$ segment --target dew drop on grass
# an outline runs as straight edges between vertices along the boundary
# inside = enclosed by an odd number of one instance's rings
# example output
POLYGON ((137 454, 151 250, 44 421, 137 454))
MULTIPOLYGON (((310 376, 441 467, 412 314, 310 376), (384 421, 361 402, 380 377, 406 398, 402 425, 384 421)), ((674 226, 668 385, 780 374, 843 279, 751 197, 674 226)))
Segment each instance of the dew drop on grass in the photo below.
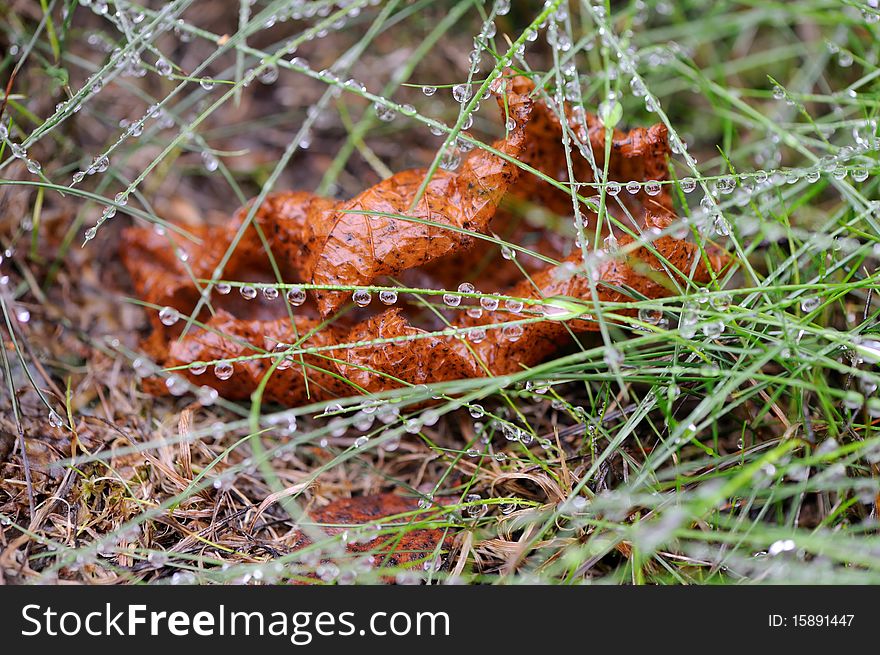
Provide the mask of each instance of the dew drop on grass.
POLYGON ((209 91, 213 89, 215 85, 214 80, 208 77, 201 78, 199 83, 202 88, 209 91))
POLYGON ((367 444, 370 438, 364 435, 357 438, 354 442, 354 448, 361 448, 367 444))
POLYGON ((615 182, 608 182, 606 186, 606 194, 613 196, 617 196, 620 192, 622 187, 619 183, 615 182))
POLYGON ((158 58, 155 64, 157 70, 160 75, 167 77, 171 75, 172 71, 172 67, 170 63, 164 58, 158 58))
POLYGON ((472 418, 477 419, 481 418, 485 415, 485 411, 483 407, 478 404, 471 404, 468 409, 469 412, 472 418))
POLYGON ((486 339, 486 330, 481 328, 476 328, 468 331, 467 338, 473 343, 479 343, 486 339))
POLYGON ((524 332, 523 326, 519 324, 510 324, 512 325, 507 325, 502 328, 502 337, 509 342, 515 342, 519 340, 524 332))
POLYGON ((460 165, 462 160, 460 155, 454 150, 446 151, 441 158, 439 165, 441 169, 449 171, 455 171, 460 165))
POLYGON ((436 87, 432 86, 427 86, 427 85, 422 87, 422 92, 424 95, 429 97, 434 95, 436 92, 436 87))
POLYGON ((197 394, 198 402, 203 406, 212 406, 219 396, 218 391, 212 387, 205 385, 199 387, 197 394))
POLYGON ((193 375, 197 376, 201 375, 206 372, 207 368, 207 363, 202 361, 197 361, 191 363, 188 369, 189 373, 193 375))
POLYGON ((178 311, 174 307, 165 306, 159 312, 159 318, 161 323, 166 326, 171 326, 178 322, 180 316, 178 311))
POLYGON ((454 86, 453 85, 452 93, 453 97, 457 102, 462 103, 466 102, 471 98, 472 94, 472 90, 468 84, 459 84, 454 86))
POLYGON ((397 291, 391 290, 384 290, 379 293, 379 299, 383 304, 388 305, 394 305, 398 299, 398 295, 397 291))
POLYGON ((713 227, 716 234, 720 236, 726 236, 730 235, 730 224, 724 216, 718 215, 720 216, 716 216, 713 222, 713 227))
POLYGON ((180 396, 187 392, 187 385, 184 379, 178 375, 174 374, 165 379, 165 385, 167 389, 173 396, 180 396))
POLYGON ((331 403, 326 406, 324 410, 323 415, 328 415, 343 411, 342 405, 338 403, 331 403))
POLYGON ((368 431, 372 426, 375 418, 372 414, 362 411, 360 411, 353 417, 352 424, 354 428, 360 431, 368 431))
POLYGON ((641 188, 641 183, 637 181, 631 181, 626 184, 625 188, 629 194, 633 195, 637 194, 641 188))
POLYGON ((382 103, 376 102, 374 105, 374 110, 376 115, 380 121, 387 122, 393 121, 396 116, 396 111, 382 103))
POLYGON ((519 313, 523 310, 524 304, 521 300, 510 298, 505 300, 505 309, 510 312, 515 313, 519 313))
POLYGON ((470 494, 466 496, 465 501, 469 505, 466 509, 468 515, 472 518, 479 518, 485 515, 488 511, 488 505, 482 504, 478 504, 483 498, 478 494, 470 494))
POLYGON ((288 303, 293 306, 301 306, 306 300, 306 291, 300 287, 291 287, 286 293, 286 298, 288 303))
POLYGON ((369 305, 372 298, 371 293, 363 289, 359 289, 353 292, 352 297, 353 301, 360 307, 365 307, 369 305))
POLYGON ((709 338, 714 338, 719 336, 725 331, 725 324, 722 320, 709 322, 702 326, 702 331, 705 336, 709 338))
POLYGON ((852 168, 851 175, 854 181, 859 182, 864 182, 868 177, 868 171, 865 167, 852 168))
POLYGON ((246 285, 239 288, 241 296, 246 300, 253 300, 257 295, 257 290, 252 286, 246 285))
POLYGON ((31 159, 26 159, 26 167, 29 172, 36 175, 40 173, 41 169, 41 164, 35 160, 31 159))
POLYGON ((258 72, 257 77, 259 82, 265 85, 270 85, 275 83, 278 79, 279 75, 279 71, 276 65, 272 64, 267 64, 258 72))
POLYGON ((801 310, 805 312, 810 313, 817 309, 821 304, 821 299, 816 296, 810 296, 802 299, 800 304, 801 310))
POLYGON ((663 318, 663 311, 655 308, 642 308, 638 310, 638 318, 642 321, 654 325, 659 325, 663 318))
POLYGON ((683 179, 679 181, 679 185, 684 193, 689 193, 693 192, 696 188, 697 184, 695 179, 688 177, 683 179))
POLYGON ((406 432, 410 434, 414 434, 418 433, 421 429, 422 425, 420 421, 416 418, 407 419, 404 423, 404 428, 406 432))
POLYGON ((216 171, 219 167, 219 160, 211 152, 207 151, 202 151, 200 156, 202 160, 203 164, 205 168, 208 172, 212 172, 216 171))
POLYGON ((262 288, 262 293, 264 298, 268 301, 273 301, 278 298, 279 292, 277 288, 268 286, 262 288))
POLYGON ((462 297, 458 295, 454 294, 447 293, 443 295, 443 302, 447 305, 451 307, 458 307, 461 303, 462 297))
POLYGON ((217 292, 221 295, 227 295, 231 292, 232 286, 226 283, 217 283, 216 288, 217 292))
POLYGON ((482 308, 488 311, 494 311, 498 308, 499 302, 497 298, 487 297, 489 296, 485 296, 480 299, 480 304, 482 308))
POLYGON ((234 365, 230 362, 222 361, 215 364, 214 369, 214 373, 217 378, 221 380, 227 380, 231 378, 234 372, 234 365))
POLYGON ((48 415, 48 421, 49 425, 53 428, 59 428, 63 425, 63 421, 61 417, 58 413, 51 409, 48 415))

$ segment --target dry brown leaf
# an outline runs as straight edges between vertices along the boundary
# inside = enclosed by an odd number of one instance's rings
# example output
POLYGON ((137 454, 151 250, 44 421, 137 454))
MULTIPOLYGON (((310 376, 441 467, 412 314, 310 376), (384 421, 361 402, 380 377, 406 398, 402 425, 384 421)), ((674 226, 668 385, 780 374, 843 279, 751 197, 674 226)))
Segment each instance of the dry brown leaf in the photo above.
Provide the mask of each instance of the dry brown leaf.
MULTIPOLYGON (((141 298, 190 313, 200 294, 192 280, 212 277, 233 240, 238 242, 222 276, 242 280, 260 280, 270 268, 260 231, 286 280, 320 285, 367 286, 381 279, 407 273, 437 277, 438 270, 454 276, 488 252, 485 246, 474 248, 476 234, 486 234, 502 197, 521 197, 561 214, 572 213, 572 195, 486 150, 475 149, 456 172, 436 171, 414 209, 410 208, 427 171, 414 170, 397 173, 346 202, 338 203, 301 192, 272 193, 256 212, 254 223, 243 229, 248 207, 240 209, 227 227, 194 229, 201 243, 143 228, 127 230, 123 258, 141 298), (183 259, 169 247, 169 239, 189 256, 183 259)), ((337 316, 351 291, 316 289, 312 306, 297 307, 295 316, 265 316, 270 304, 214 294, 215 315, 201 314, 206 326, 176 340, 180 327, 165 328, 154 314, 154 330, 145 350, 165 367, 188 367, 197 362, 233 360, 234 374, 227 379, 185 371, 192 383, 209 385, 229 399, 246 399, 259 385, 282 350, 291 353, 271 374, 265 389, 266 399, 289 405, 349 395, 353 392, 374 393, 403 386, 514 372, 541 362, 557 350, 570 333, 598 329, 588 313, 570 321, 544 320, 523 324, 519 339, 494 328, 472 343, 446 334, 428 333, 410 324, 400 307, 351 322, 337 316)), ((546 299, 561 296, 592 302, 627 302, 639 297, 656 298, 673 294, 677 284, 705 284, 727 263, 727 254, 711 246, 704 251, 692 243, 669 236, 651 236, 650 245, 615 227, 620 255, 604 257, 596 262, 595 298, 579 251, 565 258, 560 266, 532 267, 529 278, 505 290, 502 295, 534 300, 533 311, 546 299)), ((567 180, 568 170, 561 122, 545 103, 532 100, 533 82, 515 76, 495 87, 500 108, 513 120, 505 139, 493 143, 493 148, 557 180, 567 180)), ((608 167, 610 180, 666 180, 669 150, 665 126, 611 132, 608 167)), ((564 108, 574 143, 571 165, 576 182, 593 182, 591 155, 600 170, 604 167, 606 131, 597 118, 564 108)), ((623 210, 638 222, 637 233, 666 228, 674 219, 668 184, 655 193, 641 192, 621 200, 623 210)), ((496 309, 475 317, 461 313, 455 325, 473 335, 485 326, 523 318, 522 314, 496 309)), ((168 390, 162 380, 148 380, 145 387, 158 395, 168 390)))

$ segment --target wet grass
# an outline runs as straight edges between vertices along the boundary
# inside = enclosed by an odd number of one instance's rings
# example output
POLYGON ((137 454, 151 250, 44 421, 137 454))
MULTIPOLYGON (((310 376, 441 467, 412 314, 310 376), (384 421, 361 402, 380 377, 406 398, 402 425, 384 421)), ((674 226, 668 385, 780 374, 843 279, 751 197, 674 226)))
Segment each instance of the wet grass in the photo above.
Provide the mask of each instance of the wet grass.
MULTIPOLYGON (((230 16, 192 0, 140 4, 92 2, 89 7, 55 1, 0 9, 0 79, 5 87, 0 169, 0 294, 4 340, 0 402, 0 579, 9 582, 229 583, 298 581, 316 574, 327 582, 423 581, 676 584, 880 583, 878 387, 877 267, 880 256, 878 10, 863 2, 715 2, 545 3, 461 2, 304 3, 305 17, 282 16, 289 2, 245 2, 230 16), (579 309, 599 314, 602 331, 566 345, 558 357, 515 375, 453 382, 284 410, 262 401, 150 397, 140 390, 139 377, 149 366, 139 347, 148 308, 135 301, 117 256, 119 226, 147 221, 186 236, 187 221, 221 222, 231 208, 279 189, 300 188, 346 198, 404 167, 446 167, 454 145, 484 147, 499 130, 493 107, 476 110, 492 72, 508 66, 535 76, 549 90, 630 126, 665 123, 675 152, 669 164, 681 221, 669 230, 701 244, 720 243, 734 255, 734 265, 705 289, 681 280, 673 297, 579 309), (311 524, 307 511, 338 498, 384 491, 419 497, 420 508, 328 536, 311 524), (399 540, 424 527, 448 536, 416 566, 374 568, 344 545, 380 535, 399 540), (472 90, 461 103, 452 94, 461 83, 472 90), (301 549, 300 529, 314 540, 301 549), (637 319, 614 313, 639 308, 637 319)), ((604 181, 588 186, 551 181, 594 204, 602 221, 614 221, 625 193, 604 181)), ((530 220, 588 248, 599 244, 579 221, 536 213, 530 220)), ((443 310, 440 290, 398 284, 397 295, 443 310)), ((531 247, 492 234, 490 242, 526 255, 531 247)), ((481 289, 464 300, 508 299, 503 289, 481 289)), ((244 285, 223 276, 194 283, 244 285)))

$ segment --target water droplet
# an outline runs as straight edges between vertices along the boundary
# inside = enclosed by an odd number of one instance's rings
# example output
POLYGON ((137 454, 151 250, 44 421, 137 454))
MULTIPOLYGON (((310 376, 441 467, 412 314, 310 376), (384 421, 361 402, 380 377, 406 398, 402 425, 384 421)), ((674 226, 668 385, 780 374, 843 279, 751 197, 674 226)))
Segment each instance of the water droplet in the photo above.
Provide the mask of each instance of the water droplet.
POLYGON ((218 390, 206 385, 204 385, 199 387, 197 395, 198 397, 198 402, 203 406, 212 406, 219 396, 218 390))
POLYGON ((397 291, 393 290, 384 290, 379 293, 379 299, 383 304, 388 305, 394 305, 398 299, 398 295, 397 291))
POLYGON ((208 151, 206 150, 201 152, 200 156, 202 161, 205 168, 208 172, 212 172, 216 171, 219 167, 219 162, 218 158, 208 151))
POLYGON ((637 194, 641 188, 641 183, 637 181, 631 181, 626 184, 625 188, 629 194, 633 195, 637 194))
POLYGON ((802 299, 800 304, 801 310, 807 313, 810 313, 816 310, 821 304, 821 298, 814 296, 809 296, 802 299))
POLYGON ((286 298, 289 304, 293 306, 301 306, 305 302, 307 297, 306 292, 302 287, 291 287, 286 293, 286 298))
POLYGON ((247 285, 240 287, 239 291, 241 296, 246 300, 253 300, 257 295, 257 291, 255 287, 247 285))
POLYGON ((202 88, 209 91, 213 89, 215 84, 214 80, 208 77, 204 77, 200 79, 199 83, 202 88))
POLYGON ((713 222, 714 232, 720 236, 726 236, 730 235, 730 225, 726 218, 721 215, 715 217, 713 222))
POLYGON ((707 323, 702 326, 702 331, 705 336, 709 338, 714 338, 720 336, 724 332, 726 325, 721 319, 717 321, 712 321, 707 323))
POLYGON ((26 159, 26 167, 29 172, 36 175, 40 173, 41 169, 41 164, 35 160, 31 159, 26 159))
POLYGON ((502 246, 501 251, 502 257, 506 260, 512 260, 516 258, 516 251, 508 246, 504 245, 506 246, 502 246))
POLYGON ((695 179, 688 177, 683 179, 679 181, 679 185, 684 193, 691 193, 696 189, 697 183, 695 179))
POLYGON ((180 396, 187 392, 187 383, 180 375, 172 374, 165 381, 165 385, 168 391, 174 396, 180 396))
POLYGON ((232 286, 226 283, 218 283, 215 288, 220 295, 227 295, 231 292, 232 286))
POLYGON ((354 442, 354 448, 361 448, 368 443, 369 437, 364 435, 357 438, 354 442))
POLYGON ((233 376, 234 368, 232 362, 222 361, 215 364, 214 369, 214 373, 217 378, 221 380, 227 380, 233 376))
POLYGON ((155 66, 159 74, 166 77, 170 76, 172 73, 172 66, 169 61, 164 58, 160 58, 156 60, 155 66))
POLYGON ((608 182, 605 188, 607 194, 613 196, 617 196, 620 192, 622 187, 619 183, 615 182, 608 182))
POLYGON ((451 307, 457 307, 461 304, 462 297, 458 295, 447 293, 443 295, 443 302, 447 305, 451 307))
POLYGON ((483 341, 486 337, 486 330, 481 328, 476 328, 469 331, 468 330, 467 337, 471 342, 475 343, 479 343, 483 341))
POLYGON ((663 311, 655 308, 642 308, 638 310, 638 319, 644 322, 655 325, 659 325, 663 318, 663 311))
POLYGON ((159 318, 161 323, 166 326, 171 326, 178 322, 180 315, 178 311, 175 308, 166 306, 159 311, 159 318))
POLYGON ((482 308, 488 311, 494 311, 498 308, 499 302, 497 298, 487 297, 489 296, 485 296, 480 298, 480 304, 482 308))
POLYGON ((869 174, 867 169, 863 167, 853 168, 851 172, 851 175, 854 181, 859 182, 863 182, 867 179, 869 174))
POLYGON ((48 422, 51 427, 56 429, 62 427, 63 423, 62 417, 58 413, 51 409, 48 415, 48 422))
POLYGON ((365 307, 369 305, 371 301, 371 295, 369 291, 363 289, 359 289, 353 292, 352 297, 353 301, 360 307, 365 307))
POLYGON ((425 96, 433 96, 436 92, 436 87, 426 85, 422 87, 422 91, 425 96))
POLYGON ((520 324, 510 324, 502 327, 502 337, 508 341, 515 342, 520 339, 524 332, 524 327, 520 324))
POLYGON ((391 122, 396 116, 396 111, 392 108, 382 103, 376 102, 374 105, 374 111, 379 120, 385 122, 391 122))
POLYGON ((772 557, 780 555, 786 552, 794 551, 796 547, 795 541, 788 539, 786 540, 779 540, 772 543, 767 552, 772 557))
POLYGON ((519 313, 523 310, 524 304, 521 300, 510 298, 505 301, 505 309, 510 312, 515 313, 519 313))
POLYGON ((279 76, 279 71, 277 66, 273 64, 267 64, 258 72, 257 77, 259 82, 265 85, 270 85, 275 83, 279 76))
POLYGON ((277 288, 268 286, 262 288, 262 294, 266 301, 272 301, 278 298, 279 292, 277 288))
POLYGON ((455 100, 460 103, 465 103, 470 99, 472 95, 472 91, 469 85, 465 84, 459 84, 454 86, 453 85, 452 94, 455 100))
POLYGON ((478 494, 470 494, 466 496, 465 501, 469 505, 466 509, 468 515, 472 518, 479 518, 485 515, 488 511, 488 505, 484 504, 478 504, 483 498, 478 494))

